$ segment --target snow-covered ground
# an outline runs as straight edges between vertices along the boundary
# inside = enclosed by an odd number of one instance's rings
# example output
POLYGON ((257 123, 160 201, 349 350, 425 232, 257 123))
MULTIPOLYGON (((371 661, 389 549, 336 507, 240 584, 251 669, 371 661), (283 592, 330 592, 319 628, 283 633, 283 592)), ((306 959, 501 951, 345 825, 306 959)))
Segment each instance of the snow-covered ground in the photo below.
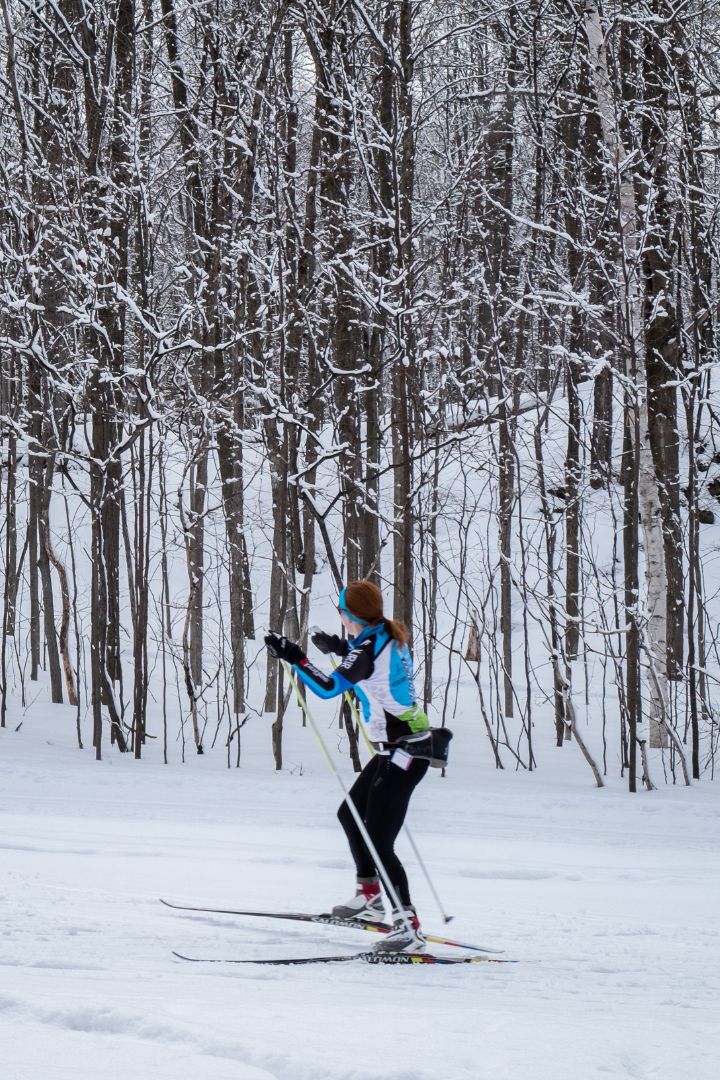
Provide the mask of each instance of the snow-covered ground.
MULTIPOLYGON (((720 788, 710 782, 629 796, 618 781, 598 792, 583 762, 567 767, 575 747, 544 751, 543 768, 533 775, 494 771, 481 739, 457 739, 446 779, 433 772, 417 792, 409 823, 454 921, 445 932, 460 939, 502 947, 518 964, 382 968, 356 964, 285 968, 186 964, 172 957, 173 948, 204 956, 246 957, 329 954, 366 948, 374 939, 341 929, 172 912, 158 904, 159 896, 190 902, 291 910, 323 910, 352 891, 352 868, 335 815, 339 789, 294 709, 288 723, 285 772, 273 773, 267 730, 257 718, 244 729, 244 767, 225 771, 217 754, 170 766, 110 754, 99 765, 74 747, 71 711, 55 707, 45 720, 0 732, 0 916, 0 1071, 6 1080, 572 1080, 615 1077, 655 1080, 710 1080, 718 1075, 720 970, 718 819, 720 788)), ((416 900, 429 930, 443 931, 432 897, 403 839, 416 900)))

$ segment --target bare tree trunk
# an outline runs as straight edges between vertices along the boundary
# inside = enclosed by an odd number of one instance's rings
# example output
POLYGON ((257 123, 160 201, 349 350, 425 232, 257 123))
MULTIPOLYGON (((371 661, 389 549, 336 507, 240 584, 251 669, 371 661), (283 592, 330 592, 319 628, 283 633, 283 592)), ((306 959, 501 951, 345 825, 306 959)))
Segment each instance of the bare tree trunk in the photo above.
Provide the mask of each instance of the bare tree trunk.
POLYGON ((150 544, 152 493, 154 470, 154 448, 151 431, 146 445, 146 433, 142 430, 139 440, 135 510, 134 582, 136 619, 134 623, 133 644, 134 677, 133 688, 133 747, 135 759, 141 759, 146 734, 148 685, 149 681, 147 635, 150 592, 149 574, 150 568, 150 544))
POLYGON ((65 678, 69 704, 76 706, 78 701, 68 643, 69 636, 70 606, 68 583, 65 568, 53 549, 50 528, 50 505, 54 468, 54 456, 49 454, 44 478, 39 518, 39 526, 42 551, 40 564, 44 582, 46 633, 51 678, 52 702, 63 703, 60 669, 60 656, 65 678), (54 605, 52 601, 52 585, 49 568, 51 563, 57 571, 60 587, 62 610, 60 628, 56 639, 54 620, 54 605))
POLYGON ((581 404, 578 389, 578 370, 580 365, 575 356, 571 355, 566 366, 566 381, 568 408, 568 430, 565 468, 566 582, 566 618, 565 645, 568 664, 577 659, 580 639, 580 485, 581 477, 580 448, 581 404))
POLYGON ((639 460, 635 450, 637 443, 639 419, 630 399, 626 405, 622 472, 624 493, 623 536, 625 613, 626 631, 625 639, 626 667, 625 694, 628 731, 628 782, 630 792, 636 792, 637 758, 638 741, 642 738, 642 702, 640 672, 640 647, 638 599, 639 578, 638 563, 639 538, 638 533, 638 512, 639 460), (630 431, 630 425, 635 425, 635 431, 630 431))
MULTIPOLYGON (((684 135, 680 157, 680 178, 683 195, 686 237, 681 250, 681 263, 689 279, 687 291, 688 319, 685 315, 684 289, 679 290, 679 324, 690 328, 681 336, 685 346, 685 374, 683 390, 688 448, 688 480, 687 484, 688 522, 687 671, 693 779, 701 777, 700 731, 713 723, 708 697, 708 681, 705 630, 706 622, 702 566, 698 464, 696 456, 696 438, 703 409, 703 371, 707 369, 715 351, 714 304, 713 300, 715 271, 709 235, 707 189, 700 150, 704 142, 704 127, 700 116, 698 79, 702 76, 692 65, 691 57, 681 19, 676 17, 672 23, 676 46, 672 53, 677 59, 677 78, 683 101, 682 116, 684 135)), ((711 739, 710 759, 714 761, 711 739)))
POLYGON ((205 519, 208 473, 208 460, 207 437, 204 433, 200 436, 201 444, 189 475, 190 490, 189 499, 188 546, 188 573, 191 584, 188 612, 187 635, 189 663, 195 696, 203 681, 205 548, 205 519))
POLYGON ((8 434, 6 466, 7 470, 5 527, 6 531, 5 541, 6 547, 4 593, 4 631, 7 636, 13 636, 15 632, 16 606, 18 582, 17 565, 17 517, 16 494, 17 481, 16 472, 18 464, 17 439, 13 433, 8 434))
MULTIPOLYGON (((6 724, 8 689, 7 638, 14 634, 14 603, 16 584, 17 553, 16 548, 16 517, 15 496, 17 457, 16 436, 12 433, 8 433, 6 464, 7 471, 6 502, 5 569, 3 597, 2 625, 0 635, 0 728, 4 728, 6 724)), ((3 407, 9 410, 7 402, 3 401, 3 407)))
MULTIPOLYGON (((414 576, 413 551, 415 531, 413 451, 416 440, 414 428, 417 367, 415 330, 411 318, 400 313, 396 320, 396 350, 393 367, 391 414, 393 429, 394 506, 395 510, 394 558, 395 568, 394 593, 394 616, 404 622, 412 635, 414 618, 414 576)), ((394 189, 395 246, 401 285, 398 291, 399 313, 411 310, 415 284, 415 262, 412 242, 415 139, 415 123, 413 99, 413 6, 409 0, 400 0, 397 12, 397 37, 393 155, 395 162, 394 189)), ((393 55, 392 26, 395 4, 389 3, 387 10, 387 43, 393 55)))
POLYGON ((512 551, 513 510, 515 499, 515 461, 511 443, 514 435, 511 431, 507 405, 504 392, 499 411, 499 482, 498 487, 499 509, 500 591, 500 625, 503 647, 504 716, 510 718, 514 715, 513 686, 513 668, 512 583, 511 563, 512 551))
POLYGON ((606 486, 611 475, 612 463, 613 391, 613 370, 607 362, 595 376, 593 387, 593 417, 591 439, 590 484, 595 489, 606 486))
POLYGON ((554 706, 556 745, 562 747, 565 737, 570 735, 566 711, 565 682, 560 664, 559 654, 562 647, 558 625, 555 592, 555 527, 547 495, 542 444, 542 423, 539 418, 535 426, 534 439, 535 455, 545 540, 545 550, 546 566, 545 573, 550 631, 550 646, 554 688, 554 706))
POLYGON ((38 455, 40 450, 42 430, 39 375, 35 367, 31 372, 28 386, 29 398, 31 443, 28 458, 28 473, 29 485, 27 531, 29 592, 30 602, 30 677, 32 681, 37 681, 39 675, 41 646, 40 641, 40 601, 38 531, 40 492, 42 481, 42 462, 38 455))
MULTIPOLYGON (((182 637, 182 659, 185 685, 190 707, 193 736, 197 754, 200 755, 204 753, 198 710, 203 676, 202 669, 202 648, 197 639, 198 628, 195 622, 198 606, 200 611, 199 627, 202 628, 202 604, 198 605, 197 592, 201 587, 203 578, 197 571, 197 540, 196 531, 198 522, 193 510, 194 483, 191 477, 190 484, 190 496, 191 508, 189 521, 185 513, 184 508, 182 485, 178 493, 178 504, 185 545, 186 562, 189 583, 182 637)), ((207 449, 201 446, 198 451, 199 455, 207 461, 207 449)), ((195 467, 194 461, 188 469, 192 477, 195 467)))
POLYGON ((650 445, 645 357, 644 301, 642 285, 638 271, 638 236, 640 225, 632 176, 627 173, 628 158, 621 136, 609 73, 605 42, 596 0, 586 0, 584 19, 589 49, 591 77, 597 99, 605 144, 616 174, 621 230, 623 244, 624 292, 622 298, 628 374, 636 389, 632 408, 637 410, 638 422, 629 424, 632 437, 638 436, 633 451, 639 457, 638 504, 645 543, 645 572, 648 630, 650 650, 658 677, 650 680, 650 746, 667 746, 667 736, 663 728, 663 719, 667 714, 667 621, 666 617, 667 579, 665 564, 665 544, 657 481, 650 445))
MULTIPOLYGON (((567 445, 565 463, 565 538, 566 563, 565 598, 565 646, 569 666, 577 659, 580 639, 580 560, 581 520, 580 516, 582 468, 580 459, 582 411, 579 388, 582 371, 582 318, 577 304, 572 310, 568 330, 567 357, 565 365, 565 380, 568 414, 567 445)), ((568 203, 564 215, 566 232, 571 239, 568 247, 567 268, 570 287, 574 293, 580 292, 584 283, 581 278, 583 272, 581 251, 582 239, 582 223, 568 203)), ((568 103, 561 129, 566 159, 564 165, 566 189, 571 192, 581 135, 581 116, 568 103)), ((581 68, 578 91, 587 93, 581 68)))
POLYGON ((244 503, 241 432, 243 425, 243 404, 241 399, 235 401, 234 434, 223 427, 217 432, 219 465, 223 486, 223 499, 229 555, 229 587, 233 693, 233 710, 237 716, 245 711, 245 634, 247 619, 245 608, 247 598, 245 584, 244 503))
MULTIPOLYGON (((273 501, 273 555, 271 567, 269 629, 274 632, 283 632, 287 600, 287 582, 284 574, 286 551, 286 538, 287 474, 278 475, 277 470, 278 466, 271 461, 271 482, 273 501)), ((274 712, 280 708, 282 696, 279 681, 280 664, 267 653, 267 664, 264 712, 274 712)), ((273 736, 274 742, 281 738, 281 726, 273 736)), ((276 768, 282 767, 278 764, 279 756, 276 752, 276 768)))
POLYGON ((663 0, 652 0, 651 6, 658 20, 656 26, 645 32, 643 81, 646 95, 652 106, 644 109, 641 134, 643 155, 642 179, 647 235, 642 252, 646 294, 644 311, 648 406, 648 432, 656 476, 662 519, 667 580, 666 610, 667 638, 666 674, 671 681, 682 679, 684 644, 684 587, 680 509, 679 456, 680 443, 677 412, 677 380, 680 367, 681 336, 676 315, 675 265, 677 261, 675 222, 676 209, 672 204, 668 169, 669 141, 673 137, 669 112, 669 98, 674 76, 668 58, 672 42, 664 19, 671 13, 663 0))

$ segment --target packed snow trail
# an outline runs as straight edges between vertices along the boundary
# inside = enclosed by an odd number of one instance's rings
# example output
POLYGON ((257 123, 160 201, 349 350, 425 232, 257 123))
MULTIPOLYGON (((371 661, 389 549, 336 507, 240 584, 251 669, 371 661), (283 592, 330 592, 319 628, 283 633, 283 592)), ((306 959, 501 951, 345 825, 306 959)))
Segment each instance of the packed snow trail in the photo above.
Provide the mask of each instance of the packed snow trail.
MULTIPOLYGON (((446 779, 430 777, 418 793, 410 823, 454 913, 457 938, 506 944, 521 964, 438 967, 424 974, 409 968, 347 963, 291 967, 179 963, 170 952, 185 942, 197 956, 257 957, 310 956, 347 947, 347 931, 323 927, 278 930, 213 913, 184 919, 157 903, 158 895, 228 900, 260 910, 299 906, 321 912, 346 892, 353 871, 335 816, 337 793, 300 728, 286 727, 288 772, 275 774, 261 726, 244 736, 242 769, 225 771, 211 755, 169 767, 112 756, 98 764, 72 746, 72 712, 55 707, 46 724, 0 731, 0 918, 0 1058, 8 1080, 138 1080, 429 1080, 714 1080, 720 1053, 716 1006, 720 992, 720 933, 715 914, 720 885, 717 833, 720 787, 709 783, 630 797, 620 785, 597 792, 581 764, 550 756, 533 775, 495 772, 480 748, 463 752, 446 779)), ((429 926, 434 906, 408 856, 417 903, 429 926)))

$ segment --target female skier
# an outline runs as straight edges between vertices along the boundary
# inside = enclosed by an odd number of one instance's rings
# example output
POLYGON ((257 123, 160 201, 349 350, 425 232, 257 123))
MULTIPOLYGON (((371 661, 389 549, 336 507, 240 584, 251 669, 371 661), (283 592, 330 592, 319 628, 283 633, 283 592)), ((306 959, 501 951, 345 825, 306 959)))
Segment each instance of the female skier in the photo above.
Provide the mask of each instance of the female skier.
MULTIPOLYGON (((352 690, 360 701, 362 720, 376 752, 357 778, 349 793, 363 820, 383 866, 402 905, 402 911, 393 910, 393 929, 376 947, 377 951, 412 952, 424 949, 425 941, 410 895, 406 873, 394 850, 394 843, 403 824, 412 793, 428 770, 428 761, 412 757, 399 746, 400 740, 428 729, 428 718, 416 702, 407 630, 401 623, 384 617, 382 593, 372 581, 352 581, 340 594, 338 609, 349 640, 317 630, 311 639, 323 654, 335 653, 343 659, 331 675, 316 668, 298 645, 274 633, 264 638, 271 654, 292 664, 302 682, 321 698, 330 698, 352 690)), ((384 911, 378 869, 345 801, 337 813, 346 834, 357 871, 357 892, 348 902, 332 908, 334 917, 372 921, 383 918, 384 911)))

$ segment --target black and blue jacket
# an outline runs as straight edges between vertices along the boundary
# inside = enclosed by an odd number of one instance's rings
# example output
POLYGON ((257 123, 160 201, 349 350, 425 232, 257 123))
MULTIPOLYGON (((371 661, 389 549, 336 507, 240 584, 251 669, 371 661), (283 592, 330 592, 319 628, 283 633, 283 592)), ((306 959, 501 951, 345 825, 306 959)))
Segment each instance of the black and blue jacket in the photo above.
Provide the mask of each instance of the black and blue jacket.
POLYGON ((412 660, 409 649, 392 638, 383 624, 366 627, 356 638, 349 640, 347 653, 332 674, 325 674, 307 659, 293 665, 303 683, 321 698, 332 698, 348 691, 354 691, 360 703, 362 717, 369 740, 376 744, 393 744, 403 737, 426 729, 429 725, 428 718, 417 703, 414 684, 412 660))

